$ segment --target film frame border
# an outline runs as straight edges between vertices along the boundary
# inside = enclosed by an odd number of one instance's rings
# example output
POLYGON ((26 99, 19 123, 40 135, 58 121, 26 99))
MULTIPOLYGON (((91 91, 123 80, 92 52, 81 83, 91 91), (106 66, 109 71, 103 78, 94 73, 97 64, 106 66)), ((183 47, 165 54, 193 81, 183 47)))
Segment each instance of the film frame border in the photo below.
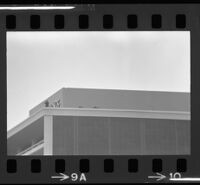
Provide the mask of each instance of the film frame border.
POLYGON ((179 162, 186 160, 187 164, 187 171, 183 172, 184 176, 193 177, 198 177, 200 169, 198 162, 200 151, 198 147, 198 131, 199 125, 198 110, 200 103, 198 96, 200 89, 198 82, 199 77, 198 68, 199 67, 198 60, 200 56, 198 49, 200 38, 200 13, 198 12, 200 4, 194 4, 186 5, 182 4, 174 5, 159 5, 155 4, 152 5, 75 5, 76 9, 68 11, 69 10, 32 11, 10 11, 4 10, 0 11, 0 36, 2 41, 0 45, 1 58, 0 62, 0 79, 1 85, 0 96, 5 98, 0 98, 0 113, 2 122, 0 132, 2 138, 0 142, 2 148, 0 152, 0 160, 2 161, 0 167, 0 183, 59 183, 59 181, 53 180, 50 177, 55 174, 55 167, 56 161, 65 160, 59 163, 66 165, 61 167, 63 172, 71 173, 75 172, 78 173, 83 172, 87 174, 87 183, 122 183, 145 182, 155 182, 155 180, 146 178, 156 172, 160 172, 164 174, 174 173, 181 170, 184 162, 179 162), (7 107, 6 100, 7 93, 6 86, 6 31, 81 31, 86 31, 176 31, 190 31, 191 35, 191 128, 191 155, 181 155, 169 156, 165 155, 139 156, 46 156, 7 156, 6 107, 7 107), (55 28, 55 15, 64 16, 64 27, 55 28), (137 25, 128 25, 128 18, 129 14, 137 20, 137 25), (138 168, 134 169, 128 168, 128 161, 132 159, 132 162, 138 163, 138 168), (113 170, 109 168, 105 170, 104 160, 107 160, 110 164, 113 159, 113 170), (81 164, 87 164, 89 159, 89 173, 87 169, 82 169, 81 164), (180 21, 177 28, 177 16, 181 16, 180 21), (129 170, 135 172, 130 174, 129 170), (105 20, 108 22, 104 26, 105 20), (185 27, 181 25, 185 22, 185 27), (182 20, 184 16, 186 21, 182 20), (161 165, 152 165, 157 163, 161 165), (105 14, 108 18, 104 18, 105 14), (29 22, 32 19, 32 24, 29 22), (34 15, 34 18, 30 17, 34 15))
POLYGON ((83 0, 85 1, 79 0, 68 0, 66 4, 66 0, 28 0, 22 1, 24 0, 12 0, 8 1, 6 0, 2 0, 0 3, 2 5, 33 5, 37 4, 38 5, 57 5, 76 4, 110 4, 114 3, 125 4, 164 4, 162 3, 171 4, 185 4, 185 3, 189 4, 193 4, 200 3, 200 1, 198 0, 162 0, 162 2, 159 0, 120 0, 91 0, 93 1, 87 0, 83 0))

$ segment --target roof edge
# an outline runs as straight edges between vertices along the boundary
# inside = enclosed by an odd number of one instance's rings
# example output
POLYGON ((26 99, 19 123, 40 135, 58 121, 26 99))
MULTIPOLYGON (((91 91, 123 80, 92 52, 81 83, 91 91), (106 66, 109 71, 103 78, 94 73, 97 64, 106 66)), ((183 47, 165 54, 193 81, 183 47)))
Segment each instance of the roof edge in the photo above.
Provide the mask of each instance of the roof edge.
POLYGON ((130 118, 136 118, 157 119, 161 119, 182 120, 190 120, 190 112, 160 111, 156 111, 136 110, 132 110, 125 109, 127 110, 121 109, 102 109, 82 108, 43 108, 16 126, 8 131, 7 132, 7 139, 8 139, 17 133, 21 130, 33 123, 35 121, 44 116, 50 115, 51 116, 80 116, 101 117, 111 117, 130 118))

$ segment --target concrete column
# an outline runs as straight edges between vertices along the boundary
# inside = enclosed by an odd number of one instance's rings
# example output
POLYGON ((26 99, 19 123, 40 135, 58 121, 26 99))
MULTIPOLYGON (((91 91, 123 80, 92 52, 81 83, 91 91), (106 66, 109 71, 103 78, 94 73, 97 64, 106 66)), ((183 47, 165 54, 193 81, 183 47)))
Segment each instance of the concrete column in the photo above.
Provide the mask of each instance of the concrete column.
POLYGON ((44 117, 44 155, 53 155, 53 116, 47 115, 45 116, 44 117))

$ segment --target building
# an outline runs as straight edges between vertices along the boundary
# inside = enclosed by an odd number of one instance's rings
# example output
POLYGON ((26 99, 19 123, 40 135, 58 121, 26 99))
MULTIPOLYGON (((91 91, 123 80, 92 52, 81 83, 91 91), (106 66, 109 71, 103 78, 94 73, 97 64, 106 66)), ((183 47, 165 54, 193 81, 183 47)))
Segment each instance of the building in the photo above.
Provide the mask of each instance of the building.
POLYGON ((29 117, 12 129, 7 132, 7 149, 8 155, 181 155, 190 154, 190 93, 172 92, 144 91, 122 90, 93 89, 67 88, 63 88, 54 94, 29 111, 29 117))

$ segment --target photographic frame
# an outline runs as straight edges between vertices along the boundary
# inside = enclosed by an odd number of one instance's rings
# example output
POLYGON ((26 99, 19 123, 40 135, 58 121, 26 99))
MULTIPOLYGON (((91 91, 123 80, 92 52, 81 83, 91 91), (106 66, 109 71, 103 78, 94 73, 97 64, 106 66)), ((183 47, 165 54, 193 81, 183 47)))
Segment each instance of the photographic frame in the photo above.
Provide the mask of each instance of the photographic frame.
MULTIPOLYGON (((149 178, 149 176, 157 176, 157 173, 167 176, 159 182, 170 182, 170 178, 179 178, 179 173, 182 178, 199 178, 199 163, 198 165, 200 150, 198 147, 198 138, 200 137, 198 133, 199 125, 198 126, 199 119, 198 115, 199 105, 199 101, 198 96, 200 89, 198 81, 199 77, 198 69, 200 64, 198 62, 200 55, 198 51, 199 33, 199 14, 198 10, 199 4, 134 4, 106 5, 100 4, 92 5, 72 5, 76 8, 69 10, 1 10, 0 30, 1 40, 0 46, 1 58, 0 76, 1 82, 1 101, 0 105, 1 109, 0 114, 2 121, 0 132, 2 137, 1 144, 0 158, 2 161, 2 165, 0 165, 0 175, 1 183, 56 183, 63 182, 58 179, 50 178, 56 176, 55 169, 56 160, 63 160, 66 165, 64 172, 69 175, 76 173, 79 175, 75 182, 80 182, 81 173, 80 166, 81 160, 85 159, 89 160, 89 172, 85 173, 87 183, 119 183, 154 182, 160 178, 149 178), (6 114, 7 110, 7 87, 6 83, 7 77, 6 58, 6 33, 10 31, 15 32, 24 31, 100 31, 115 31, 190 31, 190 49, 191 91, 191 155, 148 155, 142 156, 138 155, 112 156, 80 156, 36 156, 7 156, 7 118, 6 114), (127 23, 127 15, 137 15, 138 24, 136 28, 128 28, 127 23), (138 171, 134 173, 128 172, 128 161, 135 158, 138 163, 138 171), (55 28, 55 15, 64 15, 64 28, 58 29, 55 28), (158 28, 152 27, 152 15, 160 15, 162 18, 162 25, 158 28), (114 170, 110 173, 105 173, 105 162, 108 158, 108 164, 110 160, 114 162, 114 170), (161 164, 162 171, 152 172, 153 168, 152 163, 161 164), (106 29, 103 20, 103 15, 109 15, 106 29), (80 22, 80 15, 87 15, 88 18, 85 24, 85 19, 80 22), (181 167, 186 160, 187 166, 187 170, 180 171, 181 167), (36 17, 31 20, 31 15, 37 15, 36 17), (110 20, 114 24, 110 27, 110 20), (177 16, 181 16, 179 22, 177 16), (14 17, 6 18, 13 15, 14 17)), ((69 178, 68 182, 73 182, 73 178, 69 178)))

